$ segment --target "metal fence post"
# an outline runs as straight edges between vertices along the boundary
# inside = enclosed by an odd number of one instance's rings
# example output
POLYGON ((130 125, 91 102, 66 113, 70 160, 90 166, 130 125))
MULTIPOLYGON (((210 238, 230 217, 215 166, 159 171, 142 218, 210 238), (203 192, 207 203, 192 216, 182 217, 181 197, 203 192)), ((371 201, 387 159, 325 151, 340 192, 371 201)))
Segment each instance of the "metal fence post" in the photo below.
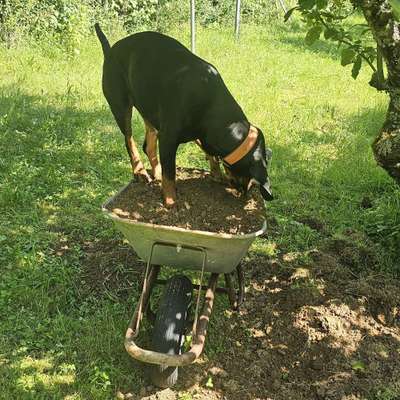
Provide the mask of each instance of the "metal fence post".
POLYGON ((195 31, 196 27, 195 22, 195 0, 191 0, 190 3, 190 14, 191 34, 191 50, 194 54, 196 53, 195 44, 195 31))
POLYGON ((240 0, 236 0, 236 5, 235 22, 235 37, 238 41, 239 38, 240 24, 240 16, 241 2, 240 0))
POLYGON ((288 12, 286 11, 288 11, 285 3, 284 0, 278 0, 282 9, 285 14, 288 12))

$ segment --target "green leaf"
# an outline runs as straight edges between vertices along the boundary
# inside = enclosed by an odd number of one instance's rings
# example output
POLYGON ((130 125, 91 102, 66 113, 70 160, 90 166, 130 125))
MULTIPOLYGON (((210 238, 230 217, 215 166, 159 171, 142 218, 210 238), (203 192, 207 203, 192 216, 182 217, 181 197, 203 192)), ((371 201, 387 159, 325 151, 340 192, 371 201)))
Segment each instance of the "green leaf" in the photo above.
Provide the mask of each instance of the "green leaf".
POLYGON ((324 32, 324 38, 328 40, 331 39, 335 39, 337 37, 338 31, 336 29, 332 28, 326 28, 324 32))
POLYGON ((300 7, 300 8, 308 10, 309 9, 313 8, 316 2, 316 0, 299 0, 298 3, 300 7))
POLYGON ((294 7, 287 11, 284 17, 284 22, 287 22, 290 17, 295 10, 299 9, 299 7, 295 6, 297 7, 294 7))
POLYGON ((354 361, 351 366, 352 366, 352 369, 356 371, 364 371, 366 368, 365 364, 363 363, 365 362, 358 360, 360 361, 354 361))
POLYGON ((362 62, 362 57, 359 55, 358 55, 353 65, 352 71, 352 75, 353 79, 356 79, 358 76, 361 68, 362 62))
POLYGON ((207 381, 205 385, 207 388, 213 388, 214 385, 213 384, 212 377, 208 377, 207 381))
POLYGON ((400 20, 400 0, 389 0, 389 2, 393 10, 393 13, 396 19, 399 20, 400 20))
POLYGON ((348 47, 348 48, 343 49, 341 55, 341 65, 344 66, 345 66, 353 62, 356 54, 356 52, 352 49, 348 47))
POLYGON ((305 39, 305 41, 307 45, 311 45, 319 38, 322 31, 322 27, 320 26, 313 26, 307 33, 305 39))

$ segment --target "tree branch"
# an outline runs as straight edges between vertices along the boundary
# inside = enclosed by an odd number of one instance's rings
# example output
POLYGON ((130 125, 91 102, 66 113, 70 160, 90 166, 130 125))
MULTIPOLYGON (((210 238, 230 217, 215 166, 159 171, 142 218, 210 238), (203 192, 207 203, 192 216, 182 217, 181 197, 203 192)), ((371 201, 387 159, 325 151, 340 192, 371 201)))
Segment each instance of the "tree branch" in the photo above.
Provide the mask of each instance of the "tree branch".
MULTIPOLYGON (((369 59, 363 52, 357 52, 367 63, 373 71, 374 73, 378 71, 369 59)), ((320 22, 326 29, 330 29, 329 25, 326 23, 320 14, 317 14, 317 17, 320 22)), ((341 43, 344 44, 349 45, 347 46, 353 47, 353 43, 345 39, 341 38, 337 38, 336 40, 341 43)))

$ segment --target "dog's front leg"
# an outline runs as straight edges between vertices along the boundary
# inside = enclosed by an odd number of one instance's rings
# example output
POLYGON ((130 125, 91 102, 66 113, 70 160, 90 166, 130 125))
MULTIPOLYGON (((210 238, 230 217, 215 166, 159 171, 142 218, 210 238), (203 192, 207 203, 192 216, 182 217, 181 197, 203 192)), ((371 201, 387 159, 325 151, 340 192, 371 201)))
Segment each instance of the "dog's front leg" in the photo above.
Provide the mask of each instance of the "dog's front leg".
POLYGON ((168 137, 168 134, 161 133, 159 140, 159 146, 160 158, 162 173, 162 186, 163 198, 165 206, 170 208, 174 206, 176 202, 176 187, 175 183, 176 167, 176 153, 178 145, 176 142, 168 137))
POLYGON ((209 163, 210 167, 211 178, 215 181, 218 182, 223 182, 226 180, 221 170, 220 165, 218 158, 207 154, 202 145, 201 141, 198 138, 195 142, 203 151, 209 163))
POLYGON ((154 179, 161 181, 161 167, 158 160, 157 153, 157 131, 149 122, 144 119, 145 127, 145 139, 143 149, 147 156, 151 166, 154 179))
POLYGON ((206 154, 206 157, 209 162, 211 175, 212 179, 217 182, 224 182, 226 179, 223 174, 220 167, 220 163, 217 157, 216 157, 206 154))

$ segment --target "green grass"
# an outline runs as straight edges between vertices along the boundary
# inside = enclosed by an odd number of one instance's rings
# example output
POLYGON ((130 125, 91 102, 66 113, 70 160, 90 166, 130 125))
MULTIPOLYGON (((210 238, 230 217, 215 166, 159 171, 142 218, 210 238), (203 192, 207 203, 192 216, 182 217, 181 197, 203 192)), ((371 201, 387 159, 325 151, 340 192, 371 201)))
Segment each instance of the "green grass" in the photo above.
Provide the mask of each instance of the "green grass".
MULTIPOLYGON (((0 49, 0 269, 0 399, 111 399, 118 389, 137 392, 145 382, 143 372, 127 355, 123 347, 123 336, 137 297, 137 275, 124 274, 133 289, 121 292, 113 286, 95 293, 85 279, 88 248, 111 243, 118 247, 126 247, 112 225, 100 212, 100 204, 130 179, 130 169, 123 141, 104 99, 100 87, 102 56, 97 38, 93 37, 82 45, 79 56, 71 58, 51 46, 26 45, 15 49, 0 49)), ((276 26, 267 29, 244 27, 240 43, 235 43, 227 30, 201 30, 198 35, 198 54, 216 65, 228 86, 253 123, 263 129, 268 144, 273 150, 273 160, 270 173, 276 200, 268 205, 268 216, 274 219, 277 227, 268 238, 257 241, 251 254, 272 255, 298 251, 304 256, 311 250, 323 245, 330 237, 343 238, 350 229, 358 234, 357 244, 373 252, 375 263, 369 267, 390 273, 398 273, 400 218, 399 189, 374 162, 370 145, 384 118, 387 98, 368 86, 369 75, 364 71, 356 82, 338 62, 335 50, 321 43, 310 49, 303 45, 303 33, 294 28, 276 26), (324 233, 312 229, 300 221, 313 217, 325 225, 324 233), (364 198, 370 199, 370 209, 359 206, 364 198)), ((224 349, 224 338, 220 334, 225 302, 221 300, 217 308, 205 353, 209 358, 224 349)), ((205 166, 204 158, 192 144, 180 148, 178 165, 205 166)), ((142 122, 136 113, 134 120, 134 131, 137 138, 142 137, 142 122)), ((117 259, 111 264, 122 274, 129 261, 117 259)), ((188 32, 184 30, 170 33, 187 44, 188 32)))

